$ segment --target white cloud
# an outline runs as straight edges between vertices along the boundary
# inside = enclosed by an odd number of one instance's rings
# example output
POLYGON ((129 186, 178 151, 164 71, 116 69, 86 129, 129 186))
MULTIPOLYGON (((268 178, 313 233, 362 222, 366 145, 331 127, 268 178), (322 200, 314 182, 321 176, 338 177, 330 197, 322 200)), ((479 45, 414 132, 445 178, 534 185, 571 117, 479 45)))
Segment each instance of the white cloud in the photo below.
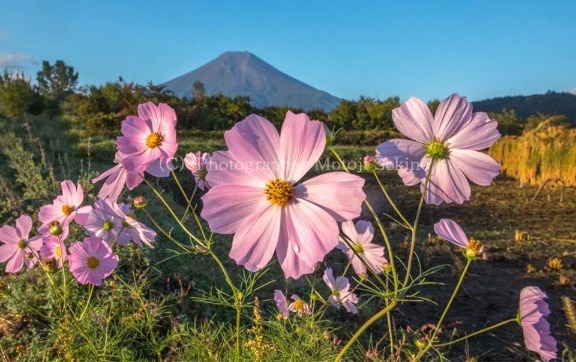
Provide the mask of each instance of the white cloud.
POLYGON ((576 87, 572 89, 568 92, 575 95, 576 95, 576 87))
POLYGON ((10 53, 8 54, 0 54, 0 68, 7 68, 20 67, 22 63, 39 64, 36 60, 29 56, 24 54, 18 53, 10 53))

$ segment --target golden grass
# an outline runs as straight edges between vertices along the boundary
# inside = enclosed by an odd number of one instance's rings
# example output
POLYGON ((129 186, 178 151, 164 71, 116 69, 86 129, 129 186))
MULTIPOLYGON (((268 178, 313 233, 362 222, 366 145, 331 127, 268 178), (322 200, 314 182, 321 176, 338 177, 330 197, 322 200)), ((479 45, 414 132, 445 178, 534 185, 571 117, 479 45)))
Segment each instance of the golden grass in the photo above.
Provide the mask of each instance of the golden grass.
POLYGON ((503 137, 489 149, 489 154, 502 165, 501 172, 520 181, 522 184, 541 185, 546 182, 553 185, 576 186, 576 130, 558 126, 542 126, 518 136, 507 136, 503 137))

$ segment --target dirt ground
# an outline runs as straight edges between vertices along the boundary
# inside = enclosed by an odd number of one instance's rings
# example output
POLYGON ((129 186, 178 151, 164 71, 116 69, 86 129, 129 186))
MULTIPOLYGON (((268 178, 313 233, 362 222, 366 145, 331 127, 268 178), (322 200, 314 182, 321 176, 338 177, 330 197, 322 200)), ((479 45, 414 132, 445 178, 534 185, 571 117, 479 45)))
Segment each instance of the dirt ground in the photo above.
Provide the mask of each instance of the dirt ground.
MULTIPOLYGON (((441 339, 457 338, 515 316, 518 308, 520 290, 527 286, 537 286, 547 293, 551 311, 549 320, 553 334, 559 342, 559 358, 564 348, 563 344, 576 351, 576 334, 569 329, 560 298, 566 296, 576 303, 576 188, 544 188, 534 200, 538 187, 520 187, 515 180, 497 180, 491 187, 473 187, 471 201, 460 205, 425 206, 421 219, 418 252, 424 269, 441 264, 450 265, 432 277, 433 281, 444 284, 423 288, 423 295, 438 303, 441 307, 435 308, 426 303, 404 303, 394 321, 398 327, 416 329, 427 323, 435 323, 452 292, 466 260, 455 248, 438 239, 433 232, 433 224, 442 218, 451 218, 461 225, 469 237, 474 237, 486 246, 488 260, 473 263, 452 308, 446 318, 441 339)), ((534 360, 536 355, 526 353, 520 326, 512 323, 503 327, 470 339, 465 343, 458 344, 447 354, 451 360, 510 361, 534 360)), ((387 182, 390 193, 401 209, 415 211, 420 194, 417 188, 406 189, 396 178, 388 177, 387 182)), ((392 211, 374 180, 368 180, 367 191, 368 197, 384 221, 392 211)), ((407 253, 406 231, 396 228, 391 234, 396 254, 402 257, 407 253)), ((409 214, 408 219, 412 220, 414 216, 409 214)))

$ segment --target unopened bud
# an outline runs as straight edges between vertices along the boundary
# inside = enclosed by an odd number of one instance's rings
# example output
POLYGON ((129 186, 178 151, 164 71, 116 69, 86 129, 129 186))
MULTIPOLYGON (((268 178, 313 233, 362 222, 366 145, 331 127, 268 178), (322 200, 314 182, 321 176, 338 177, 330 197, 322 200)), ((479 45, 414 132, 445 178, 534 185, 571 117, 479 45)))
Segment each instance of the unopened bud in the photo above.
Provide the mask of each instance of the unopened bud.
POLYGON ((142 208, 146 206, 147 205, 147 201, 145 197, 141 196, 139 196, 135 198, 133 202, 134 207, 138 208, 142 208))
POLYGON ((375 158, 371 155, 365 155, 363 159, 364 165, 367 171, 373 171, 378 167, 378 163, 377 163, 375 158))

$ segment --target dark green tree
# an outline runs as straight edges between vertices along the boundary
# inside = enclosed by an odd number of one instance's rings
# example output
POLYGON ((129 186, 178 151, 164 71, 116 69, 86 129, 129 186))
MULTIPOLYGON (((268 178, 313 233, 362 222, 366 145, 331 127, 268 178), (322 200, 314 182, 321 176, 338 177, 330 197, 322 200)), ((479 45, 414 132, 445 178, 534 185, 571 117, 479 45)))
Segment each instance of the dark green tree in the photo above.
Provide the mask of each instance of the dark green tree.
POLYGON ((52 66, 49 61, 42 61, 42 70, 38 72, 36 77, 39 91, 43 95, 60 100, 64 99, 69 94, 73 93, 76 89, 78 81, 78 72, 76 72, 72 66, 68 66, 63 60, 57 60, 52 66))
POLYGON ((25 79, 23 73, 15 72, 5 70, 0 78, 0 113, 11 118, 16 118, 20 117, 26 113, 32 113, 36 114, 42 112, 42 97, 34 90, 29 81, 25 79))

